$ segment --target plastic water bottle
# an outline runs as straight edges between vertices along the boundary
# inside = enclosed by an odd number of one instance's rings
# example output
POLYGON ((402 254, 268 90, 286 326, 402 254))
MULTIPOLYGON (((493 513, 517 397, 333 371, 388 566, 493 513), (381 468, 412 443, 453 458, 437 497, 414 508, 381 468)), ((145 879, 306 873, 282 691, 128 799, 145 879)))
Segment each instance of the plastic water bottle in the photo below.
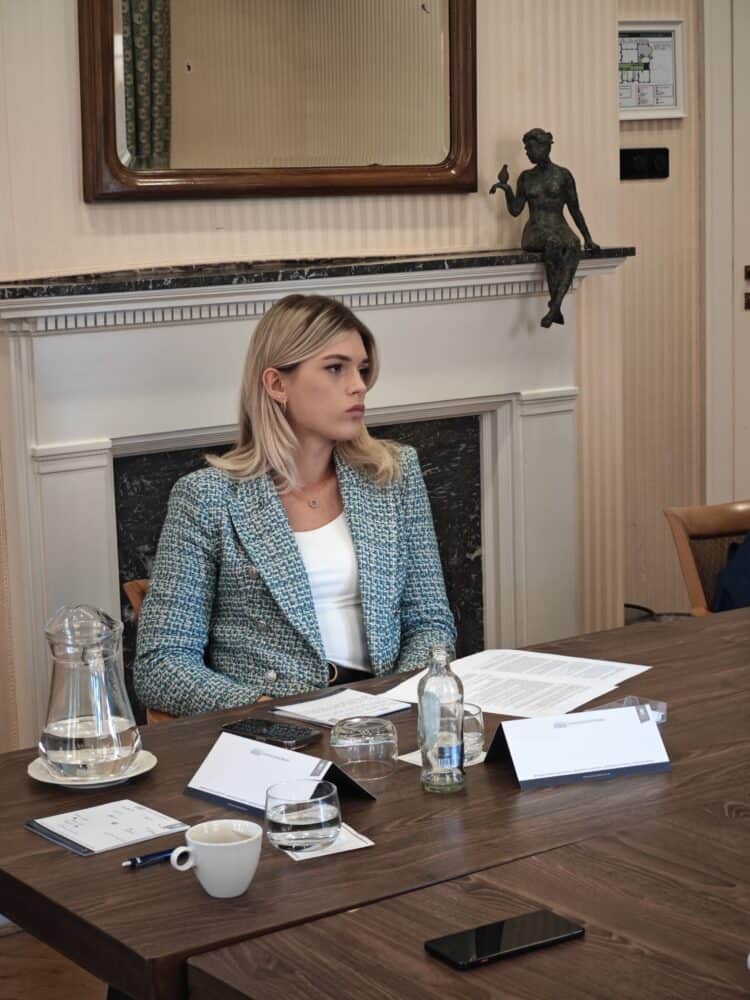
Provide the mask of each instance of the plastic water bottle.
POLYGON ((421 782, 426 791, 445 793, 459 791, 464 787, 465 781, 463 742, 463 687, 461 681, 450 669, 450 659, 447 647, 443 645, 434 645, 430 651, 430 664, 427 672, 420 681, 418 687, 419 723, 419 740, 422 757, 421 782))

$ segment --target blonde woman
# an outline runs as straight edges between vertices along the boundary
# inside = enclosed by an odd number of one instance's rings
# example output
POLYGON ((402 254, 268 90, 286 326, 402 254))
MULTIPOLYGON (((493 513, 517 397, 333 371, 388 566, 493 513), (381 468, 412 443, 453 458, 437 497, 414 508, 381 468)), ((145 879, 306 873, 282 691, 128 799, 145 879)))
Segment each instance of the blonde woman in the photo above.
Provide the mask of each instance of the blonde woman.
POLYGON ((364 425, 365 398, 379 371, 376 344, 368 328, 341 303, 319 296, 291 295, 275 304, 258 324, 248 351, 241 393, 239 438, 224 456, 209 458, 211 467, 185 476, 174 486, 138 631, 138 649, 134 672, 136 691, 145 705, 177 715, 210 711, 423 666, 432 643, 454 643, 455 628, 446 597, 428 500, 414 449, 371 438, 364 425))

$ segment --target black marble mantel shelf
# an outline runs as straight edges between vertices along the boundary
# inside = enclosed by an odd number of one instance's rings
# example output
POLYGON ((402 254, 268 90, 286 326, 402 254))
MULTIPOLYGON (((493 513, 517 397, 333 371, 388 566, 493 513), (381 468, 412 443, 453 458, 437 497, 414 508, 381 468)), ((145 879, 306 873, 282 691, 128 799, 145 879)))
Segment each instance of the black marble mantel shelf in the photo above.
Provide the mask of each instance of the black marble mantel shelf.
MULTIPOLYGON (((248 285, 265 283, 415 272, 425 272, 541 263, 541 254, 512 249, 463 252, 458 254, 288 260, 202 264, 14 280, 0 283, 0 302, 33 298, 96 295, 114 293, 204 288, 216 286, 248 285)), ((601 258, 622 258, 636 255, 635 247, 606 247, 596 251, 582 251, 582 259, 601 258)))

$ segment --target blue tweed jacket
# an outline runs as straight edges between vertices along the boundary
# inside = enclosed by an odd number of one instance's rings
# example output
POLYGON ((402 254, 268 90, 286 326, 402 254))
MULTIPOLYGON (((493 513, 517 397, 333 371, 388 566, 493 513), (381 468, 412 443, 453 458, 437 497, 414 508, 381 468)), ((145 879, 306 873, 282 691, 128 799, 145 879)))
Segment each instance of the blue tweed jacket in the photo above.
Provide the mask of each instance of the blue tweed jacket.
MULTIPOLYGON (((262 694, 277 697, 328 686, 328 670, 307 574, 284 508, 269 476, 239 483, 220 470, 207 468, 182 477, 173 488, 156 558, 149 591, 141 612, 134 676, 136 693, 145 705, 175 714, 190 714, 252 703, 262 694)), ((411 447, 401 447, 401 480, 382 488, 377 485, 336 456, 339 486, 358 561, 364 623, 372 670, 377 676, 424 666, 431 643, 454 643, 455 629, 445 592, 429 504, 416 453, 411 447)))

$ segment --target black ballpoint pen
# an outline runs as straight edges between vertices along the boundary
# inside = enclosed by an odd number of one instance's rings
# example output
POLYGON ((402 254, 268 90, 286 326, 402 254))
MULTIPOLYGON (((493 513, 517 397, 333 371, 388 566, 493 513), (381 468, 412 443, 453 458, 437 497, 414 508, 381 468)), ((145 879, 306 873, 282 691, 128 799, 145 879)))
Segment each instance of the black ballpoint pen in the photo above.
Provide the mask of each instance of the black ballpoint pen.
POLYGON ((141 856, 128 859, 121 864, 122 867, 135 868, 141 868, 169 860, 174 848, 168 849, 141 856))

